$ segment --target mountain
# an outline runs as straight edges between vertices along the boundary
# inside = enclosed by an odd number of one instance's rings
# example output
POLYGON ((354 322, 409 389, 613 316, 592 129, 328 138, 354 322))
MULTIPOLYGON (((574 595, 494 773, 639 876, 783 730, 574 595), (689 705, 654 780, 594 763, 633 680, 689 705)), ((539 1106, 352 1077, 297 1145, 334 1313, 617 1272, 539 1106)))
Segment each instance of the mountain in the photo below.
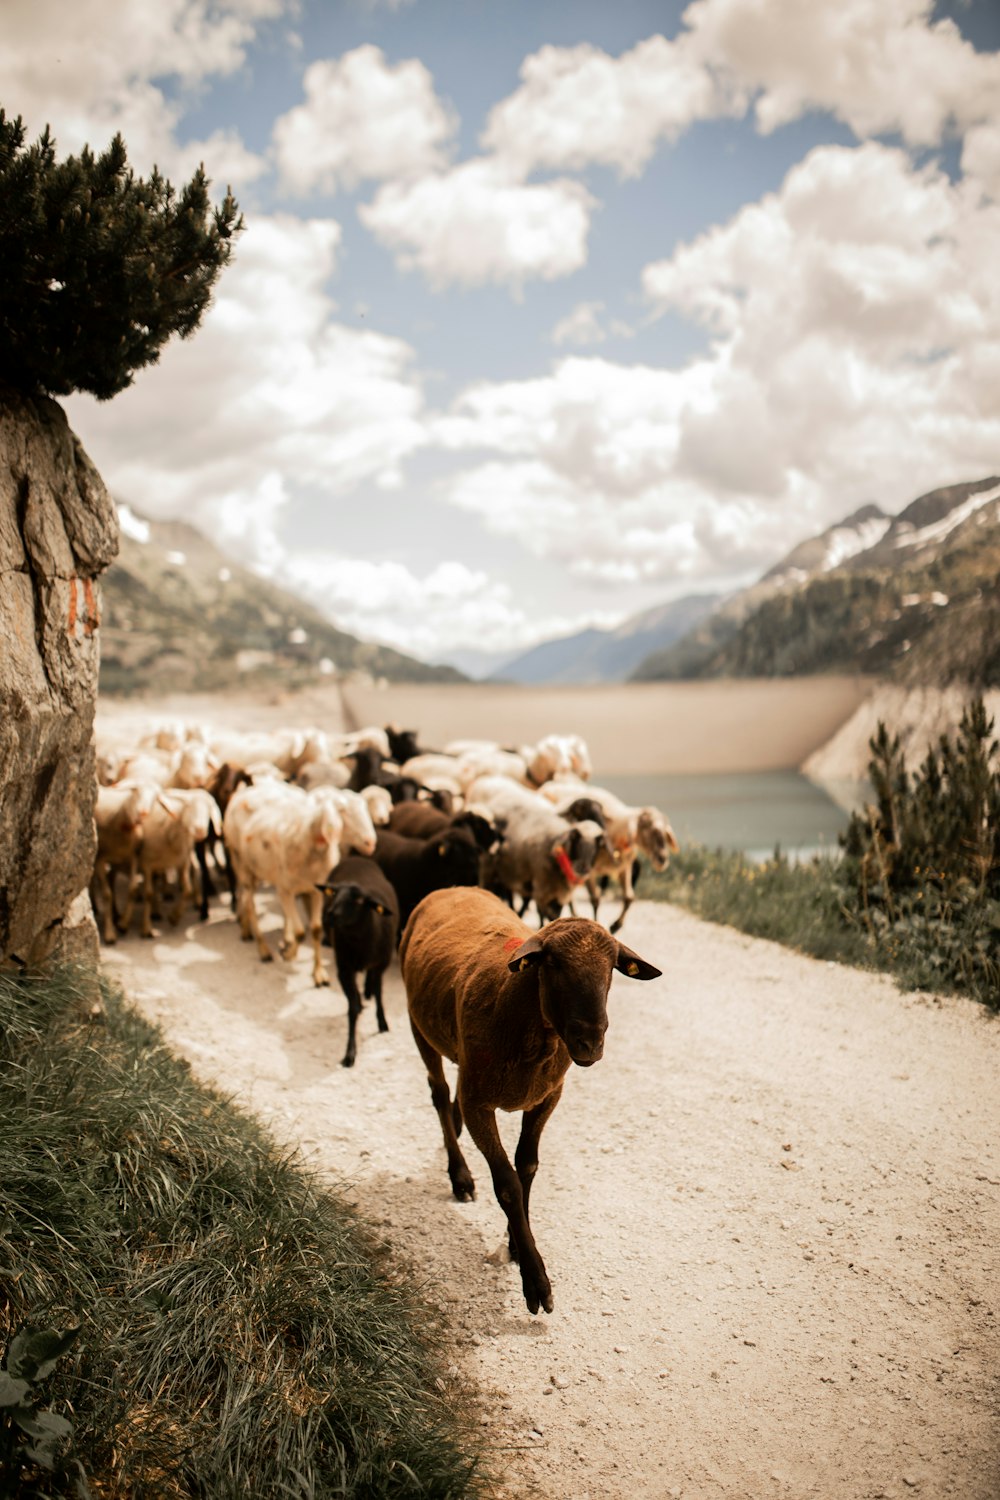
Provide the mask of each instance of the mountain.
POLYGON ((463 675, 450 666, 429 666, 388 647, 366 643, 336 627, 318 611, 275 584, 232 561, 194 527, 182 522, 151 521, 120 505, 121 531, 119 557, 102 577, 101 691, 110 694, 181 690, 210 691, 234 686, 273 685, 296 687, 326 675, 361 672, 395 681, 420 682, 462 681, 463 675))
POLYGON ((750 589, 724 602, 717 612, 669 650, 648 657, 635 672, 635 680, 729 676, 779 676, 856 670, 912 683, 940 684, 960 680, 984 686, 1000 682, 1000 479, 993 477, 929 491, 892 518, 870 505, 818 537, 800 544, 750 589))
POLYGON ((490 674, 489 680, 531 684, 582 685, 626 679, 637 665, 652 651, 667 645, 686 633, 718 603, 718 594, 689 595, 634 615, 613 630, 589 628, 571 635, 544 642, 509 660, 490 674))

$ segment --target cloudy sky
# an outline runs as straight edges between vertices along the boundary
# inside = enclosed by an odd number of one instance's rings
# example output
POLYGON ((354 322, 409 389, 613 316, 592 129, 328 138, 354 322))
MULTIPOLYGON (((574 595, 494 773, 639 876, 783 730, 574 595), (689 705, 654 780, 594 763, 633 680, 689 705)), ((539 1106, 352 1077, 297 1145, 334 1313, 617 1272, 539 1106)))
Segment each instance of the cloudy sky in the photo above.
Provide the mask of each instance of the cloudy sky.
POLYGON ((468 647, 507 652, 591 623, 612 624, 650 604, 749 582, 795 543, 873 499, 892 512, 928 489, 1000 470, 1000 5, 987 0, 346 0, 4 0, 0 8, 0 103, 35 136, 50 123, 61 155, 123 134, 136 171, 158 166, 177 183, 204 160, 217 200, 231 183, 248 222, 201 330, 108 404, 77 396, 66 403, 72 423, 117 498, 154 517, 182 516, 324 607, 341 626, 434 660, 468 647))

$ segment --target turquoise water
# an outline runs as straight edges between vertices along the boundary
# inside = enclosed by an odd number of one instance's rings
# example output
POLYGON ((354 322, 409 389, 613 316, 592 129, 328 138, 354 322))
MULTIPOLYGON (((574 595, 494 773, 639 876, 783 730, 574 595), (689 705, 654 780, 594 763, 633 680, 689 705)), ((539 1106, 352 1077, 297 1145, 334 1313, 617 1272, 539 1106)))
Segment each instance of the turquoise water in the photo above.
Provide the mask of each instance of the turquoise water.
POLYGON ((631 805, 656 805, 668 816, 681 845, 693 841, 714 849, 741 850, 756 859, 771 856, 777 844, 789 856, 805 857, 817 851, 837 852, 839 834, 847 827, 850 806, 860 806, 864 789, 850 785, 827 789, 796 772, 777 772, 703 775, 633 775, 600 777, 601 783, 631 805))

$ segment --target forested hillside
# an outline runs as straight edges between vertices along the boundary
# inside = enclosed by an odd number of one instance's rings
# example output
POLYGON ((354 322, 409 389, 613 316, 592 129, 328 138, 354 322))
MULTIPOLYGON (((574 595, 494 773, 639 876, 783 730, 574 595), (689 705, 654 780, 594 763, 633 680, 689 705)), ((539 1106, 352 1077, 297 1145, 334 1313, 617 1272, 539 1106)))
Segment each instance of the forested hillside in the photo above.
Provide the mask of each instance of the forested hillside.
POLYGON ((766 578, 756 587, 765 597, 731 601, 667 651, 650 656, 635 673, 636 680, 739 676, 786 676, 813 673, 859 671, 911 683, 946 684, 956 680, 983 687, 1000 684, 1000 481, 993 478, 929 493, 880 527, 877 540, 832 567, 820 564, 811 576, 780 566, 770 571, 778 586, 765 590, 766 578))

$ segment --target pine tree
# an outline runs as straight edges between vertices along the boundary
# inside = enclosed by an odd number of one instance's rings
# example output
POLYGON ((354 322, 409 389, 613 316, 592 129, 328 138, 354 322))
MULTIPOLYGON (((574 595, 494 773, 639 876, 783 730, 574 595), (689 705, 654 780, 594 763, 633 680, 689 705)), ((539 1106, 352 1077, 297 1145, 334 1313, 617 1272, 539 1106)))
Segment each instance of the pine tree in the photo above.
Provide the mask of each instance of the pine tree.
POLYGON ((187 338, 199 325, 218 275, 231 257, 234 237, 244 226, 231 192, 218 209, 211 206, 203 167, 179 193, 155 168, 147 181, 133 175, 120 134, 99 157, 88 149, 59 163, 48 126, 35 144, 25 148, 25 131, 20 117, 10 122, 0 108, 0 381, 23 393, 62 396, 81 390, 106 400, 131 384, 136 370, 156 362, 163 346, 174 333, 187 338))

